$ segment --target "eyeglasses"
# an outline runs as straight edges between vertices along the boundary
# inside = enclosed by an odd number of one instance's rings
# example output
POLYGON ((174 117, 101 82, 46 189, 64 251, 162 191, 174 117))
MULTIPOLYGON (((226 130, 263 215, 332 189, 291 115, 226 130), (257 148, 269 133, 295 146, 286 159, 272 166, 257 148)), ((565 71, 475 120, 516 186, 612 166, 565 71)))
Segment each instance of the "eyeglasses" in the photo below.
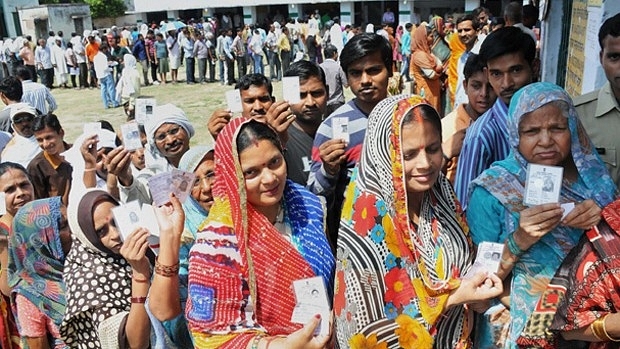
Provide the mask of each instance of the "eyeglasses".
POLYGON ((200 187, 204 181, 206 184, 211 185, 214 183, 215 179, 215 173, 212 171, 208 172, 204 175, 205 176, 197 177, 194 182, 194 187, 200 187))
POLYGON ((26 122, 31 122, 34 120, 34 116, 33 116, 29 114, 20 114, 22 115, 17 115, 13 117, 13 123, 16 124, 20 124, 26 122))
POLYGON ((155 135, 155 137, 154 137, 156 142, 163 142, 170 134, 170 136, 174 136, 178 134, 181 128, 182 127, 178 126, 173 128, 172 128, 165 132, 162 132, 155 135))

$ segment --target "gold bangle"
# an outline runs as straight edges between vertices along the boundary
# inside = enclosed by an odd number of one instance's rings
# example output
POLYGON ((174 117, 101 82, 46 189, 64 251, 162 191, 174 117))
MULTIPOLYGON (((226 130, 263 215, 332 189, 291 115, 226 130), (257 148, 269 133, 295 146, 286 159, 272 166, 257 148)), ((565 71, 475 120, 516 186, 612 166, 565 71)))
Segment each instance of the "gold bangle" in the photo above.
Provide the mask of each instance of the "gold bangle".
POLYGON ((620 339, 615 339, 609 335, 606 329, 605 320, 610 314, 609 312, 608 314, 607 314, 601 318, 602 326, 602 328, 604 335, 608 341, 619 342, 620 342, 620 339))
POLYGON ((599 341, 603 342, 607 341, 606 338, 605 333, 603 330, 603 323, 604 317, 602 317, 595 320, 595 321, 590 324, 590 329, 592 333, 599 341))

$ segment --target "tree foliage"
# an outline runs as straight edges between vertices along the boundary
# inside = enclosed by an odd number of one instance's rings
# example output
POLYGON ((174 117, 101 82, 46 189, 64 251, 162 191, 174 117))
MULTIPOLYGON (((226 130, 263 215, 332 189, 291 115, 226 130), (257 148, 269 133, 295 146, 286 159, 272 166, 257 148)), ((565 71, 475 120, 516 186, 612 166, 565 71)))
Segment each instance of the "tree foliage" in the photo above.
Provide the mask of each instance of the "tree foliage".
POLYGON ((91 14, 93 18, 117 17, 124 15, 126 8, 123 0, 86 0, 84 1, 90 5, 91 14))

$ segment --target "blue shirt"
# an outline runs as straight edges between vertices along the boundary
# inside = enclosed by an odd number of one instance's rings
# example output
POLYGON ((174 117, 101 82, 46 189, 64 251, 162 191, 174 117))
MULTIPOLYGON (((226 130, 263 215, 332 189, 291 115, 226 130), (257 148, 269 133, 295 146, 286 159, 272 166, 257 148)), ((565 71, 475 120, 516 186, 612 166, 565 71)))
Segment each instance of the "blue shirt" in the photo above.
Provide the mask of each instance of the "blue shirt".
POLYGON ((497 99, 493 106, 468 128, 459 158, 459 163, 455 180, 455 191, 464 211, 467 207, 468 201, 468 190, 469 184, 485 170, 490 167, 493 162, 505 159, 510 152, 509 137, 507 129, 507 116, 508 108, 500 98, 497 99))
POLYGON ((147 59, 147 55, 144 41, 138 40, 136 42, 135 40, 132 50, 132 54, 140 61, 148 60, 147 59))
POLYGON ((401 41, 401 49, 402 55, 410 56, 411 52, 411 47, 410 49, 411 43, 411 37, 410 32, 406 31, 402 34, 401 41))

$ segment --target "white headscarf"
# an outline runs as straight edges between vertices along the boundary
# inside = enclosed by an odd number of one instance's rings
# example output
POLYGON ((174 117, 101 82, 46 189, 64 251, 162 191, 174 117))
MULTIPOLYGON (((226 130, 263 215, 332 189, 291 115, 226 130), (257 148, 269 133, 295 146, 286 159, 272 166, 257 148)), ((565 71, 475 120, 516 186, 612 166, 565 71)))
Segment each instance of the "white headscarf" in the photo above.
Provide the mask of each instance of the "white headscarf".
POLYGON ((147 143, 145 151, 145 166, 155 172, 166 171, 171 169, 167 160, 159 151, 155 143, 155 133, 159 127, 166 123, 170 123, 177 124, 183 128, 190 138, 194 136, 195 130, 183 110, 172 104, 167 104, 153 107, 153 114, 151 118, 147 119, 145 126, 145 130, 147 139, 147 143))

